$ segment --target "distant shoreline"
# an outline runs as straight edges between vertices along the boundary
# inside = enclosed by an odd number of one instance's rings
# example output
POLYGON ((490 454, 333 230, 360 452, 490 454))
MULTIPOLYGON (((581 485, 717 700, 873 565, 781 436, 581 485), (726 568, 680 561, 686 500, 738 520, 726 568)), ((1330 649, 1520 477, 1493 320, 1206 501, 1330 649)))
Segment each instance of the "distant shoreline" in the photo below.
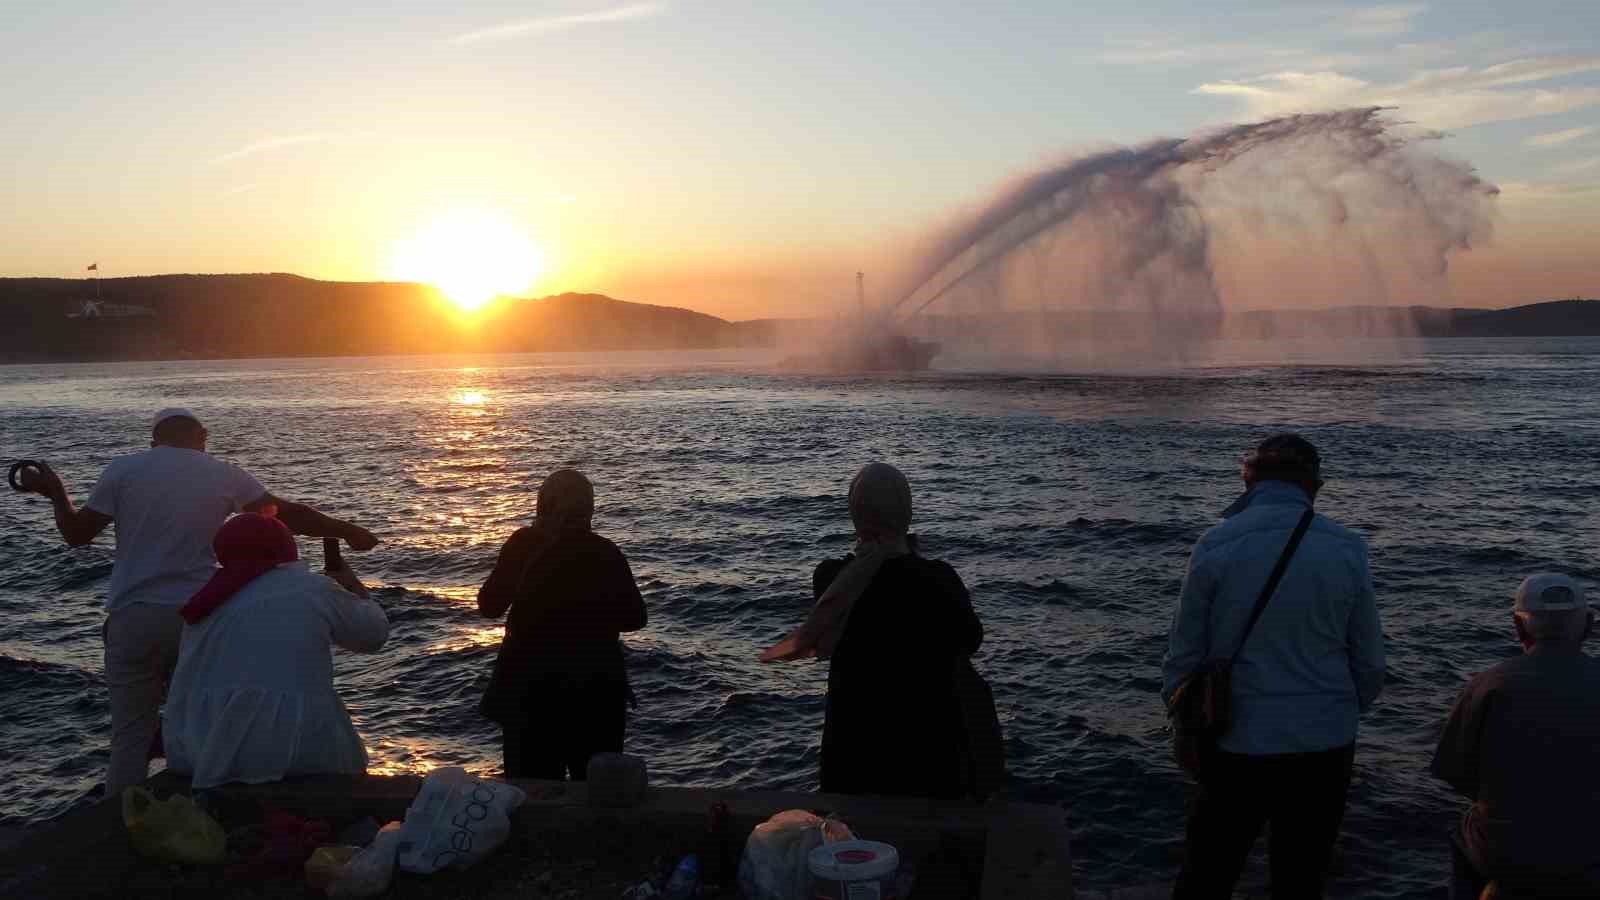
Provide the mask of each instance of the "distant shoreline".
MULTIPOLYGON (((0 331, 0 364, 19 364, 359 357, 501 353, 593 352, 795 348, 813 350, 841 326, 834 319, 763 319, 734 322, 688 309, 624 301, 596 294, 564 294, 541 298, 500 298, 469 316, 422 284, 329 282, 277 275, 174 275, 100 280, 92 293, 83 279, 0 279, 0 312, 10 327, 0 331)), ((1006 347, 1018 335, 1052 334, 1113 343, 1163 333, 1194 339, 1316 340, 1368 337, 1568 337, 1600 335, 1600 300, 1547 301, 1504 309, 1360 306, 1298 311, 1247 311, 1175 321, 1173 316, 1112 310, 1010 310, 984 314, 935 312, 917 317, 907 331, 955 347, 969 339, 1006 347)))
POLYGON ((84 365, 130 363, 210 363, 283 360, 289 361, 312 360, 341 360, 466 357, 472 358, 530 356, 667 353, 708 353, 722 351, 758 351, 772 349, 756 346, 736 347, 635 348, 552 350, 523 350, 410 352, 330 353, 296 355, 270 354, 223 356, 205 355, 187 355, 156 357, 116 357, 70 358, 56 357, 18 358, 0 354, 0 366, 61 365, 84 365))
MULTIPOLYGON (((675 353, 770 350, 774 348, 759 346, 717 347, 633 348, 591 348, 560 350, 522 350, 410 352, 333 353, 297 355, 275 354, 221 356, 205 355, 185 355, 150 357, 95 357, 73 358, 43 356, 34 358, 0 354, 0 367, 26 366, 119 364, 124 363, 214 363, 283 360, 338 360, 467 357, 509 357, 522 356, 675 353)), ((1587 338, 1600 338, 1600 334, 1578 335, 1405 335, 1343 338, 1339 340, 1421 340, 1511 340, 1587 338)), ((1312 337, 1275 338, 1229 337, 1214 339, 1219 342, 1269 343, 1275 340, 1306 341, 1312 337)), ((938 366, 934 364, 929 371, 939 372, 938 366)))

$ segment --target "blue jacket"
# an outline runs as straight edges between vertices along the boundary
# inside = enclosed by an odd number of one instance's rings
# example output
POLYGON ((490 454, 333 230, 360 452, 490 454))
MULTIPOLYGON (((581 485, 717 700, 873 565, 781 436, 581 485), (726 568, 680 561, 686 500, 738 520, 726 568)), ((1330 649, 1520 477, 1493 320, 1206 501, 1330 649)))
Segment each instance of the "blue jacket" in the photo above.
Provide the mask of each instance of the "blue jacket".
MULTIPOLYGON (((1234 724, 1219 744, 1227 752, 1255 755, 1322 751, 1354 742, 1359 714, 1369 708, 1381 692, 1384 675, 1384 646, 1363 538, 1317 514, 1233 669, 1234 724)), ((1283 482, 1262 482, 1224 513, 1225 521, 1207 531, 1195 545, 1171 630, 1164 668, 1164 696, 1169 698, 1179 682, 1205 660, 1233 654, 1257 597, 1310 498, 1300 487, 1283 482)))

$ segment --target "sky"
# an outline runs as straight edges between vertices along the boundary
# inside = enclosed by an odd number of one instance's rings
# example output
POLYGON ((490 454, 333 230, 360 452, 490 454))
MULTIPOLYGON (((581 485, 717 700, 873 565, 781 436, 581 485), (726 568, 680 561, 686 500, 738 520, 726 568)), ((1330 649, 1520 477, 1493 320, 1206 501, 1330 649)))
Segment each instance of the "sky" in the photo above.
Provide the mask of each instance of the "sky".
POLYGON ((1497 307, 1556 296, 1600 295, 1600 2, 1267 3, 1251 2, 1012 2, 744 3, 610 0, 439 4, 394 0, 379 4, 108 3, 8 4, 0 37, 1 180, 0 276, 80 277, 92 261, 103 275, 279 271, 337 280, 466 277, 459 269, 525 294, 583 290, 740 318, 815 314, 852 295, 856 270, 881 271, 899 250, 1019 174, 1075 154, 1293 112, 1381 104, 1418 126, 1447 132, 1436 150, 1471 163, 1501 190, 1492 243, 1457 257, 1435 303, 1497 307))

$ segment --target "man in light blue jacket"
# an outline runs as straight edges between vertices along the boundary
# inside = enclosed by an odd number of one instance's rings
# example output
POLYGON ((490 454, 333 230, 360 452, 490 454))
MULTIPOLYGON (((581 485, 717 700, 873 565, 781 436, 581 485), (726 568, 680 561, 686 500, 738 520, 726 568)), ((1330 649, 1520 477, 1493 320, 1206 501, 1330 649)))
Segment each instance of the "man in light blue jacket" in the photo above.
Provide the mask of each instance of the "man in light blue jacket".
MULTIPOLYGON (((1271 821, 1270 860, 1273 898, 1320 898, 1330 855, 1340 828, 1351 774, 1358 716, 1376 701, 1384 679, 1384 648, 1364 539, 1321 515, 1316 514, 1232 669, 1232 725, 1208 759, 1190 812, 1183 865, 1174 898, 1229 898, 1260 830, 1271 821)), ((1233 656, 1260 594, 1296 526, 1322 487, 1319 453, 1299 435, 1283 434, 1266 439, 1243 460, 1242 475, 1248 490, 1195 545, 1171 630, 1164 668, 1164 695, 1168 700, 1179 683, 1205 661, 1233 656)))

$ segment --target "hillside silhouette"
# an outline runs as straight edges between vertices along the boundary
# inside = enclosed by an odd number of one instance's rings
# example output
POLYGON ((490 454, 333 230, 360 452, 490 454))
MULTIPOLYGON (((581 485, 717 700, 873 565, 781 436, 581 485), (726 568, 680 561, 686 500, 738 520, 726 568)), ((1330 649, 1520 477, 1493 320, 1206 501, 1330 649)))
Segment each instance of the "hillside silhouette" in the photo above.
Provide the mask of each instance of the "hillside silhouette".
POLYGON ((499 298, 472 315, 464 314, 431 287, 419 284, 329 282, 282 274, 256 275, 174 275, 101 279, 100 306, 85 317, 85 303, 96 296, 92 282, 75 279, 0 279, 0 311, 10 326, 0 333, 0 358, 9 361, 272 357, 587 350, 699 349, 737 346, 748 331, 722 319, 684 309, 625 302, 600 295, 568 293, 539 299, 499 298))
MULTIPOLYGON (((596 294, 567 293, 543 298, 499 298, 472 315, 465 315, 430 286, 408 283, 320 281, 288 274, 172 275, 101 279, 99 307, 84 307, 95 298, 95 285, 86 279, 0 278, 0 312, 8 326, 0 331, 0 362, 333 356, 448 353, 700 349, 776 346, 783 337, 813 345, 835 326, 828 320, 757 320, 737 323, 686 309, 628 302, 596 294)), ((1263 339, 1408 334, 1430 337, 1559 336, 1600 335, 1600 300, 1562 300, 1498 310, 1352 306, 1328 310, 1237 313, 1220 324, 1219 336, 1263 339)), ((1103 336, 1139 332, 1145 323, 1128 313, 1073 313, 1079 333, 1103 336)), ((953 339, 983 334, 985 326, 1002 323, 933 315, 921 324, 935 337, 953 339)))
POLYGON ((1250 311, 1231 316, 1226 329, 1228 336, 1259 339, 1380 336, 1410 333, 1422 337, 1499 337, 1600 336, 1600 301, 1575 299, 1536 303, 1503 309, 1352 306, 1302 312, 1250 311))

